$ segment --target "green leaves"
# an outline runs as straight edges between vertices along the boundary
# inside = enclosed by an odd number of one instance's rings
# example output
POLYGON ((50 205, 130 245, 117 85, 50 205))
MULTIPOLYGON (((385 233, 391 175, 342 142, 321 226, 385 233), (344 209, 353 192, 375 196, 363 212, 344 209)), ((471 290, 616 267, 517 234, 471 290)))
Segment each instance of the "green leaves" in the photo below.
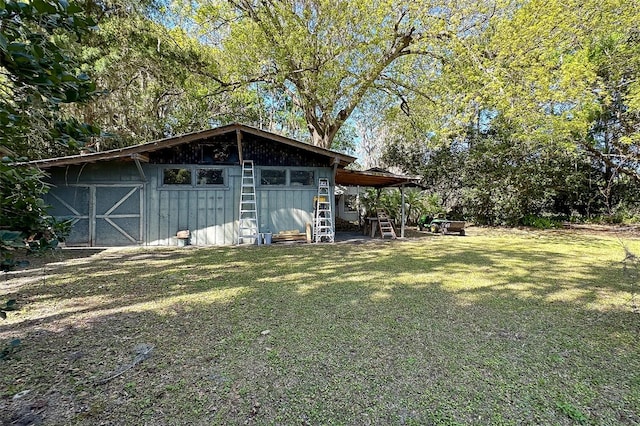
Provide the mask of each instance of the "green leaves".
POLYGON ((465 11, 444 2, 408 2, 332 1, 328 0, 226 3, 211 0, 193 4, 189 2, 186 8, 186 20, 195 13, 196 33, 220 47, 217 63, 222 87, 231 90, 261 83, 269 91, 280 91, 290 98, 295 113, 305 119, 313 143, 329 148, 340 129, 359 106, 376 93, 376 89, 403 96, 423 74, 420 65, 430 69, 424 71, 431 72, 447 48, 445 40, 454 37, 461 24, 466 22, 465 11), (420 62, 418 57, 430 58, 420 62))
POLYGON ((86 34, 95 23, 83 14, 83 10, 78 4, 57 0, 35 0, 29 3, 14 1, 4 1, 4 9, 0 9, 0 64, 6 71, 6 82, 0 94, 0 143, 20 154, 38 157, 69 152, 63 141, 52 132, 54 122, 62 120, 61 104, 83 102, 96 95, 96 87, 84 74, 78 71, 79 66, 71 50, 73 38, 86 34), (54 147, 53 152, 42 151, 42 146, 54 147))
MULTIPOLYGON (((56 5, 51 2, 43 0, 32 0, 31 4, 39 13, 44 14, 53 14, 59 11, 56 5)), ((64 10, 63 3, 58 3, 62 10, 64 10)))
POLYGON ((435 181, 444 199, 452 200, 485 221, 516 223, 523 213, 549 212, 578 215, 611 214, 622 206, 637 209, 637 193, 640 182, 640 112, 639 108, 640 50, 637 27, 638 2, 579 0, 508 0, 501 3, 482 28, 452 42, 452 50, 435 76, 420 81, 419 90, 429 98, 415 94, 406 97, 408 107, 402 112, 399 108, 387 116, 394 124, 395 142, 389 145, 387 158, 412 170, 423 170, 426 179, 435 181), (451 193, 450 188, 456 184, 459 188, 451 193))
POLYGON ((0 267, 4 272, 19 267, 27 266, 28 262, 16 260, 17 254, 23 254, 55 249, 58 245, 69 233, 71 229, 71 221, 58 222, 47 214, 48 207, 41 196, 50 188, 44 181, 45 173, 36 168, 23 166, 15 166, 7 162, 0 162, 0 267))
MULTIPOLYGON (((45 174, 38 169, 30 167, 18 167, 0 162, 0 228, 20 232, 22 236, 31 234, 42 229, 46 214, 45 205, 40 196, 48 190, 48 185, 43 182, 45 174)), ((12 240, 9 234, 5 234, 8 240, 12 240)))

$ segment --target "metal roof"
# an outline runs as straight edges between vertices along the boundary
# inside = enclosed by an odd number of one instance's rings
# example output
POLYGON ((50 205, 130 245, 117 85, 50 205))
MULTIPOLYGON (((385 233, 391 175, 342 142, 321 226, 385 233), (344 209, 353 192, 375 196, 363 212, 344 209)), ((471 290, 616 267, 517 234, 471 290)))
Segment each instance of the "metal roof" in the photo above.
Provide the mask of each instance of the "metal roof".
POLYGON ((25 164, 33 165, 42 168, 90 163, 99 161, 116 160, 139 159, 147 153, 188 143, 202 139, 234 132, 241 132, 265 138, 321 155, 334 159, 341 168, 354 162, 357 158, 345 154, 311 145, 297 140, 242 124, 235 123, 211 129, 185 134, 128 147, 92 153, 31 161, 25 164))

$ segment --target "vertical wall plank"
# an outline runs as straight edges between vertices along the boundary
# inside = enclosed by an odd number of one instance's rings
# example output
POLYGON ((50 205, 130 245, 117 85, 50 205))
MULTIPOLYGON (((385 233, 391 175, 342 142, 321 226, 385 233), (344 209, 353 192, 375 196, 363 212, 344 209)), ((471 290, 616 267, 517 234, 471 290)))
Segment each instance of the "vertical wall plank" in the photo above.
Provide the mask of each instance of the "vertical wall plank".
MULTIPOLYGON (((205 190, 199 188, 179 189, 161 189, 160 168, 165 166, 150 165, 148 174, 146 216, 149 231, 148 237, 152 243, 168 245, 175 244, 175 233, 181 229, 190 229, 192 233, 192 244, 203 245, 231 245, 237 243, 237 232, 241 170, 239 166, 226 169, 227 189, 214 188, 205 190)), ((296 229, 304 233, 306 223, 312 223, 314 207, 312 201, 317 192, 317 184, 312 187, 275 187, 256 186, 259 227, 261 232, 275 232, 296 229)), ((331 178, 332 169, 319 167, 313 169, 316 182, 321 177, 331 178)), ((256 179, 259 175, 259 167, 256 167, 256 179)))

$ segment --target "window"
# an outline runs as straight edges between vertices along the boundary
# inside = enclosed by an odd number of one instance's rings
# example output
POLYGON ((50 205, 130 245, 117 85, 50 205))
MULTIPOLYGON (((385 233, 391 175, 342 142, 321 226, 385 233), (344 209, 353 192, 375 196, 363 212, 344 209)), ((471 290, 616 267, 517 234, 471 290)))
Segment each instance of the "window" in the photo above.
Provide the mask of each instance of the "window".
POLYGON ((170 169, 163 169, 163 185, 192 185, 192 174, 190 169, 180 168, 174 168, 170 169))
POLYGON ((282 170, 262 169, 261 172, 261 185, 286 185, 286 170, 282 170))
POLYGON ((344 210, 347 212, 353 212, 358 211, 357 204, 357 196, 355 195, 347 195, 345 196, 344 205, 344 210))
POLYGON ((207 144, 201 144, 200 147, 201 148, 199 164, 237 164, 239 161, 238 148, 236 142, 227 142, 229 143, 207 144))
POLYGON ((310 186, 314 185, 314 171, 294 170, 290 170, 290 185, 295 186, 310 186))
POLYGON ((224 174, 222 169, 197 169, 197 185, 224 185, 224 174))
POLYGON ((174 166, 173 168, 169 167, 162 169, 161 184, 166 189, 178 189, 183 190, 187 187, 195 188, 203 190, 213 190, 228 189, 227 185, 228 181, 227 168, 223 167, 185 166, 181 168, 174 166))

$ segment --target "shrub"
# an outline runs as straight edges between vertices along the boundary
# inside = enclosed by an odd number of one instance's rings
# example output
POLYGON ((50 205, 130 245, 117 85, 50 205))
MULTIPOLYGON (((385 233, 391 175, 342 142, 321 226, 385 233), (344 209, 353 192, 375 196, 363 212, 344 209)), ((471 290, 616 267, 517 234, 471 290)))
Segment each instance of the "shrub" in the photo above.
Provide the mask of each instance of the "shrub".
POLYGON ((54 248, 70 233, 71 221, 57 221, 48 215, 48 206, 41 197, 50 188, 44 181, 45 173, 36 168, 16 166, 11 163, 9 159, 4 159, 0 164, 0 269, 6 271, 27 263, 16 260, 16 254, 40 252, 54 248))
POLYGON ((522 218, 521 223, 522 225, 531 227, 539 229, 551 229, 558 228, 562 227, 562 220, 555 218, 541 216, 535 215, 527 215, 522 218))

